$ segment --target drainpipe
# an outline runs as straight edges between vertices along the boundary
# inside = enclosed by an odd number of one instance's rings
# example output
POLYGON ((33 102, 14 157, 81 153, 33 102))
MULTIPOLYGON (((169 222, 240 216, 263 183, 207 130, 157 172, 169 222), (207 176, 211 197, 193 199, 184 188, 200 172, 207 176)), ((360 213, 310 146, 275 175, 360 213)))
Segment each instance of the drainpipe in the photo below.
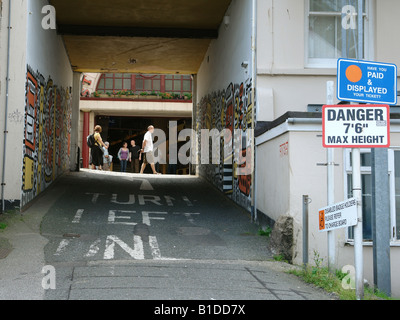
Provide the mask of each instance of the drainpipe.
POLYGON ((257 103, 256 99, 257 95, 256 93, 257 75, 257 16, 257 0, 252 0, 252 37, 251 41, 252 61, 252 100, 253 104, 252 113, 252 134, 253 132, 252 141, 253 148, 252 167, 252 205, 252 219, 254 222, 258 221, 257 208, 257 199, 256 191, 257 193, 256 182, 256 176, 255 172, 256 168, 256 151, 255 138, 256 116, 256 111, 257 103))
POLYGON ((1 192, 1 196, 2 202, 1 213, 4 213, 5 209, 5 201, 4 197, 5 185, 6 157, 7 145, 8 125, 7 121, 8 111, 9 84, 10 78, 9 80, 10 68, 10 48, 11 26, 11 0, 9 0, 8 7, 9 5, 8 12, 8 28, 7 59, 7 63, 6 90, 6 97, 4 119, 5 124, 4 127, 4 132, 3 155, 2 173, 1 192))

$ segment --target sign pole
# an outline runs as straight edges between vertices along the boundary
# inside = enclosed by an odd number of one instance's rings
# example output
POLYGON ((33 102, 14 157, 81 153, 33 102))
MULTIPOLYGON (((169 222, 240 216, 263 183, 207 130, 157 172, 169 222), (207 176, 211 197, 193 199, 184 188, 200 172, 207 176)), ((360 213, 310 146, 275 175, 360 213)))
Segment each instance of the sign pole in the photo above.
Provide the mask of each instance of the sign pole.
MULTIPOLYGON (((358 223, 354 228, 354 252, 355 268, 356 296, 357 300, 362 300, 364 297, 364 288, 363 255, 363 225, 362 202, 361 172, 361 149, 353 149, 352 153, 353 177, 353 197, 355 197, 358 203, 357 210, 358 223)), ((361 60, 364 56, 364 51, 363 49, 364 43, 363 4, 364 0, 358 0, 358 59, 361 60)))
MULTIPOLYGON (((329 207, 335 203, 334 194, 334 170, 335 166, 334 157, 334 148, 328 148, 327 151, 327 203, 329 207)), ((329 231, 327 236, 328 240, 328 268, 331 273, 335 273, 336 261, 336 246, 335 231, 329 231)), ((333 105, 334 87, 334 81, 327 81, 327 105, 333 105)))
POLYGON ((354 228, 354 252, 355 272, 356 296, 357 300, 361 300, 364 296, 363 263, 363 227, 362 204, 362 199, 361 176, 361 153, 359 148, 357 148, 352 150, 352 164, 353 170, 352 174, 353 184, 353 196, 357 202, 357 224, 354 228))
POLYGON ((374 283, 375 287, 389 296, 391 295, 391 277, 390 254, 390 228, 390 207, 389 188, 388 165, 388 149, 384 148, 380 148, 378 149, 372 149, 372 227, 373 249, 373 257, 374 283))

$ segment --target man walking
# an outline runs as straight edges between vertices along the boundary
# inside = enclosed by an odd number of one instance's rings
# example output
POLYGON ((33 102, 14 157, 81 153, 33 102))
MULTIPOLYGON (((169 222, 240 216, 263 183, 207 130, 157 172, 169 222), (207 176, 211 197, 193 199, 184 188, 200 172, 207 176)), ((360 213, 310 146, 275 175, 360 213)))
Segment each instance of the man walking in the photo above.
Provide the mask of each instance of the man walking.
POLYGON ((129 160, 131 163, 131 169, 133 173, 139 173, 140 168, 139 155, 140 151, 140 147, 136 145, 135 139, 131 141, 130 154, 129 160))
POLYGON ((143 143, 141 153, 143 153, 143 163, 141 169, 140 174, 143 174, 146 168, 147 164, 150 164, 153 174, 160 174, 156 171, 155 167, 154 150, 153 138, 152 134, 153 134, 155 129, 154 126, 149 126, 148 129, 147 133, 145 134, 143 143))

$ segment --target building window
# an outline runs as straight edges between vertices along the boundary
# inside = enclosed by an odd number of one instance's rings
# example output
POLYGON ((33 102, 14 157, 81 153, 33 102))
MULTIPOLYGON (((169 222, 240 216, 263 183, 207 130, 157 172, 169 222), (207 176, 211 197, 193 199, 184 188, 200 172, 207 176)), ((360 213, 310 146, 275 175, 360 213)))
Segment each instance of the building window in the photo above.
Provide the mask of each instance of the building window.
MULTIPOLYGON (((358 0, 306 0, 307 10, 307 25, 306 40, 307 44, 306 49, 307 60, 306 63, 308 67, 329 67, 336 68, 337 59, 344 57, 358 59, 358 33, 357 24, 358 0), (347 15, 348 11, 352 15, 347 15)), ((366 58, 366 52, 368 37, 368 30, 367 26, 368 16, 368 7, 367 2, 370 0, 364 0, 364 5, 363 9, 364 15, 364 34, 363 39, 364 47, 362 59, 366 58)))
POLYGON ((145 92, 168 93, 181 96, 192 93, 192 77, 189 75, 165 75, 143 74, 133 74, 111 73, 103 74, 98 82, 97 91, 101 93, 111 93, 117 91, 130 90, 139 94, 145 92))
POLYGON ((132 75, 130 74, 116 73, 105 73, 107 74, 102 74, 102 75, 98 83, 97 90, 97 91, 105 93, 108 92, 127 90, 131 90, 132 88, 132 75))
POLYGON ((175 94, 179 94, 183 95, 186 93, 191 93, 192 91, 192 80, 191 76, 183 75, 167 75, 165 78, 165 92, 175 94))
MULTIPOLYGON (((388 149, 389 164, 388 173, 389 177, 390 193, 390 207, 391 227, 390 232, 391 240, 394 241, 400 240, 400 149, 388 149)), ((364 241, 372 241, 372 186, 371 163, 371 153, 370 149, 363 149, 361 152, 362 195, 363 227, 363 235, 364 241)), ((347 187, 347 194, 348 198, 352 198, 352 169, 351 150, 346 150, 346 173, 347 177, 346 181, 347 187)), ((348 240, 353 241, 354 239, 354 228, 348 228, 348 240)))
POLYGON ((138 93, 143 92, 160 92, 161 90, 161 80, 162 76, 160 75, 148 75, 142 74, 144 75, 136 75, 135 78, 135 88, 132 89, 138 93))

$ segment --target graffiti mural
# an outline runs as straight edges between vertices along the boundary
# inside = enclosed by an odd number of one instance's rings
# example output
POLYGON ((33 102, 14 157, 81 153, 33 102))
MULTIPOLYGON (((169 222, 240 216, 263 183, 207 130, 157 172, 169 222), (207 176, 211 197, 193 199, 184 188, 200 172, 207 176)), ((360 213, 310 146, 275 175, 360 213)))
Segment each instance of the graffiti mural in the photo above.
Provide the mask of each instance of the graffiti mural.
MULTIPOLYGON (((252 165, 251 161, 253 156, 252 151, 252 114, 255 104, 252 100, 252 80, 250 79, 245 82, 240 84, 235 84, 231 83, 226 90, 212 93, 202 98, 198 106, 196 115, 197 123, 196 127, 199 133, 201 129, 216 129, 220 132, 226 128, 232 133, 232 137, 221 137, 220 146, 220 150, 232 150, 229 152, 221 152, 220 164, 216 165, 201 165, 199 169, 201 175, 205 177, 236 202, 242 206, 250 210, 251 206, 251 185, 252 181, 251 172, 252 165), (247 162, 242 160, 247 158, 247 162)), ((199 136, 199 151, 202 147, 202 143, 199 136)), ((209 154, 212 155, 212 145, 210 144, 209 154)))
POLYGON ((97 84, 98 80, 98 74, 86 73, 83 75, 82 81, 81 92, 81 97, 89 97, 93 94, 92 93, 96 91, 97 84))
POLYGON ((26 81, 25 125, 24 130, 22 194, 21 206, 26 205, 45 189, 61 174, 69 169, 69 162, 71 138, 71 118, 72 114, 71 99, 71 88, 56 87, 50 77, 47 81, 39 72, 34 72, 28 66, 26 81))

